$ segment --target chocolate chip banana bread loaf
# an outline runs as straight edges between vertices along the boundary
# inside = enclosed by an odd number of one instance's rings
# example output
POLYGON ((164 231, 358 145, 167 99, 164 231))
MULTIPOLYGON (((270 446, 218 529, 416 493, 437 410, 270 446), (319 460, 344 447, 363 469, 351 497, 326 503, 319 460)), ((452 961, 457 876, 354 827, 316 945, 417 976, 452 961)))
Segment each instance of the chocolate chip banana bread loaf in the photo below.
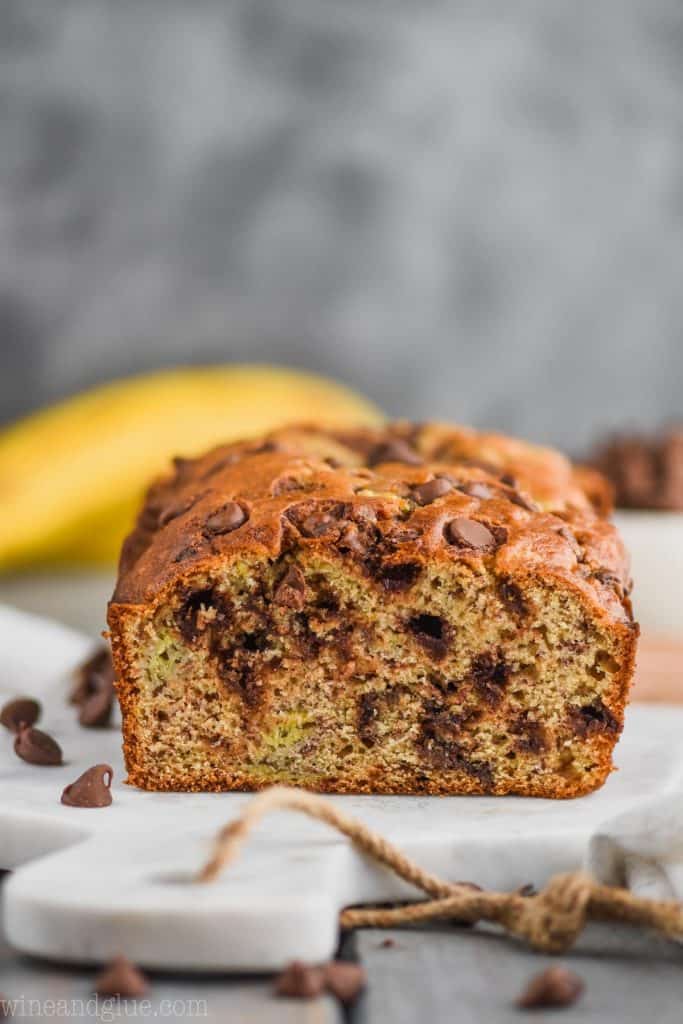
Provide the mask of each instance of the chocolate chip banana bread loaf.
POLYGON ((158 790, 250 790, 278 782, 331 792, 502 794, 573 797, 601 786, 611 769, 632 673, 637 635, 629 604, 627 560, 618 535, 588 497, 583 478, 560 454, 501 437, 440 425, 397 425, 336 434, 309 427, 285 429, 264 439, 222 447, 192 461, 176 460, 174 475, 152 486, 136 528, 125 544, 109 619, 123 718, 125 755, 131 784, 158 790))

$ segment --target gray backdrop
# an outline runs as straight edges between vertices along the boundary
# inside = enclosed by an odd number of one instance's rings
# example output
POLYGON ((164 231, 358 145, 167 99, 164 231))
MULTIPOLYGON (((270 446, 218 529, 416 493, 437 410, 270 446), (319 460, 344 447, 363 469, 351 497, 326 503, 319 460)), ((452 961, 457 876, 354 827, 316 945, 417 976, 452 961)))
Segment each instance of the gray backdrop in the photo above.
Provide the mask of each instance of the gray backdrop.
POLYGON ((449 417, 485 423, 579 448, 600 428, 625 423, 653 424, 681 412, 683 295, 683 5, 677 0, 416 0, 412 3, 377 0, 0 0, 0 420, 105 377, 178 361, 215 359, 270 360, 310 367, 343 377, 400 415, 449 417))

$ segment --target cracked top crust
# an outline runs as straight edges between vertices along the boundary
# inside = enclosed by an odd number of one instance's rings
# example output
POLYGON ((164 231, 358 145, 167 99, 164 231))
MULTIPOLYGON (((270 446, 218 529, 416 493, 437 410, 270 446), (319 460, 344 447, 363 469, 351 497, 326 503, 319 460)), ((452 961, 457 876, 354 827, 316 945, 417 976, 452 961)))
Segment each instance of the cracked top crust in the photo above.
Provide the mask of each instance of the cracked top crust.
POLYGON ((151 486, 135 528, 123 546, 113 604, 144 604, 155 601, 168 587, 210 568, 213 562, 252 555, 275 558, 293 545, 333 549, 353 561, 378 584, 392 592, 408 589, 425 563, 446 558, 488 563, 513 595, 515 582, 531 574, 561 581, 584 594, 598 613, 616 622, 631 623, 628 559, 616 528, 601 514, 609 505, 609 489, 598 474, 573 467, 560 453, 510 438, 442 424, 414 425, 400 422, 384 427, 333 432, 307 425, 281 429, 263 438, 222 446, 194 460, 176 459, 174 473, 151 486))

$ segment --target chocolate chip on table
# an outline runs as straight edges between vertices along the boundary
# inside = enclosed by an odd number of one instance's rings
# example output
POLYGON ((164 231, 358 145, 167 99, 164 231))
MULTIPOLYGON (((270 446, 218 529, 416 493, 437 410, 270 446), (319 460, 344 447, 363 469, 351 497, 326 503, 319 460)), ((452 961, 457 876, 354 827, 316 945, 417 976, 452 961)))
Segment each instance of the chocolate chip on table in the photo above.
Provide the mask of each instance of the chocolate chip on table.
POLYGON ((474 520, 463 517, 459 517, 449 522, 445 528, 446 539, 452 544, 459 547, 476 551, 485 552, 494 550, 497 545, 495 536, 486 526, 474 520))
POLYGON ((0 723, 13 733, 17 733, 21 725, 32 726, 39 719, 41 712, 41 705, 37 701, 30 698, 16 698, 5 704, 0 712, 0 723))
POLYGON ((424 506, 429 504, 453 490, 453 483, 445 477, 436 477, 421 484, 415 485, 412 489, 412 495, 414 499, 419 505, 424 506))
POLYGON ((35 728, 22 726, 17 734, 14 745, 14 749, 17 755, 30 764, 46 766, 55 766, 63 764, 63 760, 61 748, 54 739, 47 734, 35 728))
POLYGON ((517 1006, 524 1009, 547 1007, 560 1007, 569 1006, 575 1003, 583 993, 585 986, 583 980, 575 973, 562 966, 551 966, 531 979, 517 1000, 517 1006))
POLYGON ((113 690, 114 672, 110 648, 102 644, 87 660, 80 665, 74 674, 74 685, 70 694, 70 702, 79 705, 90 695, 106 686, 113 690))
POLYGON ((205 525, 206 531, 214 535, 223 535, 232 532, 244 524, 247 520, 248 516, 246 512, 240 504, 236 502, 229 502, 220 509, 208 516, 205 525))
POLYGON ((396 438, 378 445, 368 454, 367 465, 371 467, 387 462, 397 462, 417 466, 422 465, 424 460, 414 448, 403 440, 396 438))
POLYGON ((78 717, 79 724, 86 728, 104 728, 108 726, 110 721, 114 697, 114 686, 103 681, 102 686, 83 700, 80 706, 78 717))
POLYGON ((352 1004, 366 985, 367 976, 363 967, 359 964, 346 961, 332 961, 324 967, 324 978, 326 987, 343 1005, 348 1006, 352 1004))
POLYGON ((113 802, 110 789, 113 777, 113 771, 110 765, 104 764, 99 764, 90 768, 72 783, 65 788, 61 797, 61 803, 67 806, 89 808, 109 806, 113 802))
POLYGON ((310 999, 321 994, 325 987, 325 975, 322 969, 305 963, 296 959, 288 964, 277 978, 275 984, 276 995, 293 998, 310 999))
POLYGON ((116 956, 95 980, 94 991, 102 997, 119 996, 130 998, 142 997, 147 991, 149 986, 147 978, 136 966, 123 956, 116 956))
POLYGON ((305 580, 302 572, 296 565, 290 565, 277 587, 274 593, 273 599, 275 603, 298 611, 302 609, 305 603, 305 580))

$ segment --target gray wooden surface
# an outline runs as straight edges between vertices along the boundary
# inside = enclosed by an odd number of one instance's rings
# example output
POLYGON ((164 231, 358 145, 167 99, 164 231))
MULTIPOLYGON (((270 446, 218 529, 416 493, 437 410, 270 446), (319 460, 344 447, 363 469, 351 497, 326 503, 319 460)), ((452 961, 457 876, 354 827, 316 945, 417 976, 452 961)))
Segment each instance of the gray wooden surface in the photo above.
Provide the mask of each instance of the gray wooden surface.
POLYGON ((536 1022, 560 1018, 563 1024, 611 1021, 666 1024, 680 1024, 683 1014, 681 1007, 683 947, 648 935, 601 925, 589 926, 573 954, 558 958, 532 954, 518 943, 484 929, 462 929, 444 924, 429 930, 363 931, 354 936, 353 943, 372 980, 354 1018, 354 1024, 416 1024, 421 1021, 465 1024, 518 1023, 526 1017, 536 1022), (514 1002, 531 975, 556 962, 567 966, 583 977, 586 985, 585 995, 573 1006, 559 1011, 519 1011, 514 1002), (396 943, 389 949, 382 944, 388 937, 396 943))
MULTIPOLYGON (((555 960, 535 954, 489 930, 456 928, 443 923, 426 928, 386 931, 366 930, 345 937, 342 954, 360 959, 368 971, 368 990, 347 1016, 328 998, 307 1002, 274 999, 271 978, 153 975, 149 1004, 135 1019, 170 1016, 253 1024, 412 1024, 456 1022, 460 1024, 493 1024, 523 1020, 528 1015, 514 1008, 514 1000, 530 976, 555 960), (388 937, 395 945, 382 945, 388 937)), ((610 1022, 677 1024, 683 1017, 683 947, 630 929, 593 925, 587 930, 574 953, 560 959, 582 975, 587 985, 586 995, 575 1007, 561 1011, 534 1011, 529 1018, 537 1022, 559 1019, 564 1024, 610 1022)), ((105 1019, 126 1019, 123 1008, 118 1016, 106 1018, 88 1001, 94 972, 57 966, 15 955, 0 938, 0 992, 13 999, 39 1000, 38 1011, 25 1002, 25 1014, 37 1020, 59 1019, 46 1000, 75 1000, 67 1019, 78 1020, 105 1019)), ((104 603, 110 590, 110 575, 100 573, 0 579, 0 601, 57 618, 94 634, 101 628, 104 603)))

